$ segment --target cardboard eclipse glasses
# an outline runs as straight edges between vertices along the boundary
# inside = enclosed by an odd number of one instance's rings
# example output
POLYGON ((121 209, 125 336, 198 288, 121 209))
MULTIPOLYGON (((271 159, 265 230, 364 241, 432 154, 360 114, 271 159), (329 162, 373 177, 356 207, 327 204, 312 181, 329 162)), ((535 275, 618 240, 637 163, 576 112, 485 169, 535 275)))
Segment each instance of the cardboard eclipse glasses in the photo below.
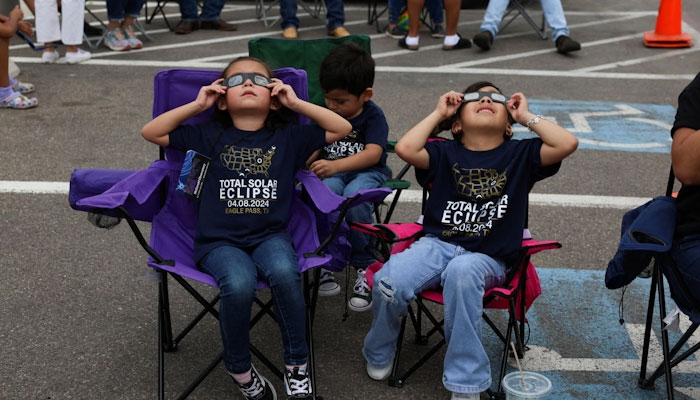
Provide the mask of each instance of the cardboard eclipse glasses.
POLYGON ((253 84, 264 87, 273 82, 271 79, 263 75, 255 73, 239 73, 241 74, 236 74, 224 79, 221 83, 222 86, 229 88, 241 85, 245 83, 249 78, 253 84))
POLYGON ((484 97, 489 97, 492 101, 503 104, 505 107, 507 99, 505 95, 498 93, 492 92, 481 91, 475 92, 465 93, 462 100, 463 103, 478 101, 484 97))

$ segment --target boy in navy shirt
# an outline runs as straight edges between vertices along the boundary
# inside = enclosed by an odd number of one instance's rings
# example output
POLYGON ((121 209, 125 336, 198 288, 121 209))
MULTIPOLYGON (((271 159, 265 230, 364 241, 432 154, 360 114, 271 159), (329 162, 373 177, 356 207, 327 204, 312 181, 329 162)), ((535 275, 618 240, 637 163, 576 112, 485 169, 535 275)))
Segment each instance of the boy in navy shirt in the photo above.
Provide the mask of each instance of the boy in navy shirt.
MULTIPOLYGON (((326 106, 350 122, 353 128, 350 135, 323 148, 318 159, 310 164, 310 170, 320 177, 337 194, 348 197, 360 190, 380 187, 390 176, 391 172, 386 165, 386 149, 388 134, 388 126, 382 110, 371 99, 373 93, 374 69, 375 64, 371 56, 362 48, 354 44, 343 44, 331 51, 322 63, 320 70, 320 84, 324 93, 326 106)), ((364 251, 369 239, 367 235, 353 230, 349 238, 352 248, 350 263, 358 270, 352 296, 347 304, 350 309, 359 312, 368 310, 371 306, 371 294, 365 278, 365 268, 375 261, 364 251)), ((349 209, 346 220, 351 222, 372 223, 372 205, 366 203, 349 209)), ((320 295, 334 295, 340 292, 340 288, 330 271, 323 270, 319 290, 320 295)))
POLYGON ((528 195, 535 182, 557 173, 561 160, 576 150, 578 140, 570 132, 529 112, 527 99, 520 92, 508 99, 490 82, 477 82, 466 89, 464 94, 452 91, 441 96, 434 111, 405 134, 397 144, 396 151, 401 158, 416 167, 418 180, 423 185, 433 184, 425 209, 423 237, 402 253, 395 254, 374 276, 373 322, 364 342, 363 354, 367 361, 367 373, 374 380, 384 380, 390 374, 400 327, 400 317, 406 314, 408 305, 424 289, 442 287, 444 299, 444 329, 447 347, 444 363, 443 384, 452 394, 452 399, 477 399, 491 384, 489 361, 480 340, 481 329, 482 299, 484 292, 504 281, 507 267, 516 259, 525 225, 528 195), (443 122, 450 122, 455 141, 427 141, 434 128, 443 122), (511 141, 512 131, 511 118, 537 134, 539 138, 511 141))

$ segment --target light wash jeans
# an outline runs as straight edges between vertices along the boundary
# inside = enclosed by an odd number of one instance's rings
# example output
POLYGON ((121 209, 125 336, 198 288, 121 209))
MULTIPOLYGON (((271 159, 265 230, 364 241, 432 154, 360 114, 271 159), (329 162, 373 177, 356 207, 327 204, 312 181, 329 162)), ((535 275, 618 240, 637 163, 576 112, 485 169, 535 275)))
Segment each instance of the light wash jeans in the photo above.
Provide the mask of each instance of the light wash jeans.
MULTIPOLYGON (((570 34, 560 0, 540 0, 545 19, 547 23, 552 29, 552 40, 555 41, 559 37, 563 35, 569 36, 570 34)), ((509 0, 490 0, 487 7, 482 24, 479 31, 490 31, 495 39, 499 31, 498 28, 509 4, 509 0)))
MULTIPOLYGON (((327 12, 326 16, 327 22, 327 27, 329 31, 344 25, 345 19, 344 13, 343 0, 325 0, 324 2, 327 12)), ((298 28, 300 24, 297 14, 297 0, 280 0, 280 13, 282 17, 282 28, 294 27, 298 28)))
POLYGON ((444 299, 444 327, 447 345, 447 349, 444 361, 443 384, 448 391, 462 393, 481 393, 491 386, 491 371, 488 357, 481 343, 482 299, 485 290, 502 283, 505 278, 505 264, 484 254, 469 252, 459 246, 442 241, 429 234, 411 245, 407 250, 391 256, 390 260, 373 276, 373 301, 372 308, 374 317, 370 330, 365 339, 362 352, 367 362, 378 367, 385 367, 393 361, 400 328, 400 318, 407 314, 407 306, 422 290, 442 286, 444 299))
POLYGON ((207 21, 216 21, 220 19, 220 14, 226 0, 205 0, 203 6, 200 17, 198 18, 197 0, 179 0, 179 5, 181 16, 181 20, 187 22, 193 22, 198 20, 207 21))
MULTIPOLYGON (((344 197, 348 197, 363 189, 372 189, 381 187, 389 177, 381 172, 373 170, 364 170, 339 173, 322 180, 333 192, 344 197)), ((369 235, 360 232, 352 229, 348 239, 352 247, 350 262, 354 267, 364 268, 373 263, 375 259, 368 255, 365 249, 369 241, 369 235)), ((367 202, 348 209, 346 216, 346 221, 350 222, 369 223, 373 223, 373 205, 367 202)))
POLYGON ((201 266, 204 271, 214 276, 220 289, 219 321, 224 350, 223 359, 228 371, 234 373, 243 373, 251 369, 251 358, 249 349, 251 309, 258 279, 264 280, 269 284, 274 302, 274 311, 281 331, 284 353, 284 361, 286 365, 301 365, 306 363, 308 354, 306 342, 305 305, 297 257, 290 239, 287 235, 277 235, 269 238, 254 248, 245 250, 231 246, 223 246, 213 249, 202 259, 201 266))

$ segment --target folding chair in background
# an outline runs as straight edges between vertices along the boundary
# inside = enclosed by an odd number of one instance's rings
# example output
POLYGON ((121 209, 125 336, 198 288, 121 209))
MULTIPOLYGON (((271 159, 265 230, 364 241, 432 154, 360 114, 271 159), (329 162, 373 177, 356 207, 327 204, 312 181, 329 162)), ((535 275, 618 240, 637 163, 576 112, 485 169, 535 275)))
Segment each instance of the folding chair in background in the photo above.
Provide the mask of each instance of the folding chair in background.
POLYGON ((670 254, 675 226, 675 204, 672 195, 675 178, 671 168, 665 197, 657 198, 646 204, 621 240, 620 250, 647 252, 643 262, 637 263, 640 271, 649 263, 649 258, 653 258, 653 267, 646 321, 638 386, 644 389, 653 390, 655 380, 664 374, 668 399, 674 399, 672 369, 695 353, 700 347, 699 341, 677 356, 678 352, 686 346, 700 323, 700 294, 690 289, 670 254), (666 310, 663 280, 665 275, 668 282, 672 297, 683 314, 691 320, 690 326, 670 350, 666 310), (651 375, 647 376, 647 368, 655 302, 655 294, 658 294, 659 315, 662 340, 663 361, 651 375), (651 226, 651 229, 642 229, 646 226, 651 226))
MULTIPOLYGON (((103 216, 122 217, 126 220, 140 244, 149 256, 148 265, 159 275, 158 294, 158 397, 163 400, 165 391, 165 353, 175 351, 180 343, 208 313, 218 319, 217 303, 219 295, 209 301, 188 282, 193 281, 216 287, 215 279, 192 264, 193 239, 196 223, 196 203, 175 191, 184 154, 178 150, 160 148, 161 158, 144 171, 76 170, 71 178, 70 204, 75 209, 97 214, 97 226, 107 226, 103 216), (173 335, 168 286, 168 276, 182 286, 203 308, 179 334, 173 335), (152 222, 150 243, 146 241, 135 222, 136 220, 152 222)), ((307 341, 309 349, 309 368, 314 398, 318 398, 314 365, 313 325, 320 272, 319 266, 338 269, 344 267, 349 256, 349 246, 345 238, 335 234, 346 228, 339 222, 324 221, 325 225, 320 225, 319 219, 330 213, 344 214, 348 208, 366 201, 376 201, 390 193, 387 189, 364 190, 347 200, 332 193, 313 173, 299 171, 296 178, 303 184, 296 191, 288 228, 293 239, 303 277, 303 288, 306 306, 307 341), (326 238, 319 236, 320 231, 330 232, 326 238)), ((209 84, 220 76, 218 71, 186 70, 166 70, 158 73, 155 78, 154 116, 194 99, 200 87, 209 84)), ((295 88, 299 97, 305 99, 306 75, 304 71, 287 68, 274 71, 276 75, 295 88)), ((219 354, 177 398, 182 399, 190 395, 223 358, 219 354)), ((266 315, 274 317, 271 300, 265 302, 256 297, 259 310, 251 318, 251 328, 266 315)), ((282 380, 282 372, 251 343, 250 352, 282 380)), ((208 120, 214 112, 214 108, 185 122, 194 123, 208 120)), ((260 281, 257 289, 263 289, 266 285, 260 281)))
MULTIPOLYGON (((361 47, 371 54, 371 45, 369 35, 351 35, 343 38, 328 38, 305 40, 291 40, 276 38, 255 38, 248 42, 249 55, 263 61, 272 68, 291 67, 307 71, 309 99, 314 104, 324 106, 324 96, 320 86, 319 77, 320 66, 323 60, 332 49, 344 43, 353 43, 361 47)), ((410 182, 402 179, 410 166, 405 166, 400 172, 386 182, 383 187, 391 189, 395 191, 393 198, 383 219, 380 214, 380 209, 385 205, 382 201, 374 205, 376 222, 388 222, 398 202, 401 191, 410 188, 410 182)), ((392 153, 395 142, 390 142, 386 151, 392 153)))
POLYGON ((538 35, 543 40, 547 38, 547 26, 544 14, 544 12, 542 12, 541 24, 536 23, 528 13, 526 7, 530 6, 535 0, 510 0, 509 6, 502 20, 503 21, 498 31, 504 31, 518 16, 522 16, 530 26, 538 35), (509 15, 511 19, 508 19, 509 15))
MULTIPOLYGON (((533 302, 541 293, 540 282, 535 268, 531 261, 531 256, 542 251, 561 248, 561 244, 556 241, 538 241, 531 238, 529 230, 524 229, 522 245, 517 263, 509 266, 504 284, 487 290, 483 297, 483 319, 503 343, 499 375, 496 391, 488 390, 489 395, 493 398, 506 398, 501 388, 509 356, 512 352, 510 347, 513 336, 518 357, 522 357, 526 351, 525 328, 527 321, 525 314, 533 302), (508 320, 505 330, 501 330, 487 314, 485 309, 506 309, 508 313, 508 320)), ((429 303, 444 305, 442 292, 439 288, 424 290, 415 298, 416 310, 409 304, 408 313, 402 320, 396 352, 388 384, 394 387, 402 387, 406 380, 446 343, 443 327, 444 320, 439 320, 428 307, 429 303), (410 317, 415 333, 415 343, 423 345, 437 332, 443 338, 399 376, 399 367, 407 317, 410 317), (431 326, 424 335, 422 315, 425 315, 431 326)), ((368 283, 372 288, 374 275, 391 256, 406 249, 420 236, 422 225, 417 223, 400 223, 398 224, 352 224, 351 228, 367 233, 373 238, 368 248, 378 261, 368 267, 366 274, 368 283)), ((423 190, 424 205, 429 191, 423 190)))

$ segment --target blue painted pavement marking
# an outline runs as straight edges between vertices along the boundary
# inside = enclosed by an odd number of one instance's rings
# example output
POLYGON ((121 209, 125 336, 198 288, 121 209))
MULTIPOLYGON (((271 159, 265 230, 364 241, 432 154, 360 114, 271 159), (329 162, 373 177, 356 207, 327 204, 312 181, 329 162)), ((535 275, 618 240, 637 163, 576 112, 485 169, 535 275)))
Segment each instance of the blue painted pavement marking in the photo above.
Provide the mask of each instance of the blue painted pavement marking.
MULTIPOLYGON (((530 323, 529 348, 522 361, 523 369, 546 375, 553 382, 553 391, 549 399, 666 399, 664 377, 657 379, 655 391, 637 388, 644 328, 651 279, 636 279, 628 288, 624 298, 624 324, 620 325, 618 310, 621 290, 607 290, 604 285, 604 271, 538 268, 543 293, 534 303, 527 316, 530 323)), ((700 399, 700 352, 673 368, 675 395, 677 399, 700 399)), ((492 376, 497 377, 502 346, 498 338, 484 326, 483 341, 491 360, 492 376)), ((657 304, 655 311, 648 375, 661 363, 661 339, 657 304)), ((691 324, 682 313, 680 328, 684 330, 691 324)), ((691 346, 700 340, 700 332, 696 332, 689 342, 691 346)), ((671 346, 680 337, 680 333, 670 332, 671 346)), ((666 290, 668 313, 675 307, 666 290)), ((517 371, 515 360, 510 360, 508 372, 517 371)), ((496 312, 497 319, 505 314, 496 312)))
MULTIPOLYGON (((612 102, 556 100, 541 100, 533 99, 529 100, 530 108, 533 113, 542 115, 574 133, 580 140, 579 148, 584 149, 670 153, 670 130, 675 117, 675 107, 668 105, 612 102)), ((531 137, 532 133, 527 132, 527 128, 517 125, 514 130, 517 138, 531 137)))

